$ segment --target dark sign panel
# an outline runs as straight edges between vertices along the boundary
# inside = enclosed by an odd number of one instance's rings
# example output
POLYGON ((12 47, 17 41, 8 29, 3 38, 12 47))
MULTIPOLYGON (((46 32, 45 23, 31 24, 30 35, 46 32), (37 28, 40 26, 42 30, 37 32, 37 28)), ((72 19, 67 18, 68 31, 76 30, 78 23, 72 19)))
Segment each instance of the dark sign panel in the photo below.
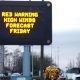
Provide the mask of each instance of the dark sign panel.
POLYGON ((3 45, 1 44, 7 45, 8 43, 8 45, 12 44, 10 45, 14 44, 17 45, 15 44, 22 45, 47 45, 51 43, 52 41, 52 6, 50 2, 34 1, 35 2, 31 1, 0 1, 0 44, 3 45))

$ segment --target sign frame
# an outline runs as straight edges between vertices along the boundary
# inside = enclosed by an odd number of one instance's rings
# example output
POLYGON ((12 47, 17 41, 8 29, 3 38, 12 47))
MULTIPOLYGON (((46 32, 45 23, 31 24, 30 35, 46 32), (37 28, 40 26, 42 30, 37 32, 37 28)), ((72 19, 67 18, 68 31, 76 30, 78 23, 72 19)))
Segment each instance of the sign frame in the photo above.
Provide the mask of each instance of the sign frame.
MULTIPOLYGON (((0 18, 2 18, 3 22, 2 23, 0 19, 0 26, 2 27, 6 27, 4 25, 8 22, 4 22, 4 18, 7 18, 3 16, 2 17, 1 12, 19 12, 19 11, 17 11, 18 9, 21 11, 20 12, 26 12, 25 11, 25 9, 28 13, 31 9, 32 13, 33 12, 37 10, 37 11, 39 14, 37 18, 38 18, 35 23, 34 25, 36 26, 37 24, 37 27, 32 29, 32 32, 30 32, 29 36, 26 37, 25 35, 25 38, 18 36, 20 34, 17 34, 18 37, 16 39, 15 36, 17 35, 13 34, 9 34, 5 33, 7 31, 4 31, 4 28, 2 32, 4 33, 1 33, 0 34, 1 34, 0 37, 0 45, 48 45, 52 43, 52 6, 51 2, 47 1, 0 1, 0 16, 1 16, 0 18), (20 7, 21 9, 21 10, 18 8, 20 7), (23 7, 24 10, 22 10, 22 8, 23 7), (29 11, 28 10, 29 7, 29 11), (12 8, 9 8, 10 7, 12 8)), ((24 35, 23 33, 22 36, 24 35)), ((1 27, 0 30, 1 29, 2 29, 1 27)))

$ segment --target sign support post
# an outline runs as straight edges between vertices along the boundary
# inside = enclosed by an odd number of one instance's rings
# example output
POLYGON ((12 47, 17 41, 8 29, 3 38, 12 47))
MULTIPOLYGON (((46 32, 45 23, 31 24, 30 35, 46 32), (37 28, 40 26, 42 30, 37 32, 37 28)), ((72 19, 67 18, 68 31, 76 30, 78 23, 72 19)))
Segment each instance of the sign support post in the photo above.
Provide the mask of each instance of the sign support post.
POLYGON ((27 77, 26 78, 26 80, 29 80, 30 78, 30 51, 29 53, 30 49, 29 51, 29 45, 24 45, 24 49, 23 58, 23 76, 27 77))
POLYGON ((43 61, 44 57, 44 47, 45 46, 41 45, 41 61, 40 65, 41 63, 40 67, 41 75, 41 80, 43 80, 44 76, 43 78, 43 70, 44 64, 43 66, 44 62, 43 64, 44 60, 43 61))

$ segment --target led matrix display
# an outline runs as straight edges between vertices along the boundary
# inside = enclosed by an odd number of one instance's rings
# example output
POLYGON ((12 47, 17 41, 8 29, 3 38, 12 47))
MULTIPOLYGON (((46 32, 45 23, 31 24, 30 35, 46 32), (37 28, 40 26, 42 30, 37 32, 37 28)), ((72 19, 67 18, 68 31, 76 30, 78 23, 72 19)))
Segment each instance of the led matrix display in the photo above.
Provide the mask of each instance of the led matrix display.
POLYGON ((52 41, 52 6, 50 2, 34 1, 1 1, 0 4, 0 44, 9 45, 15 44, 16 46, 16 44, 21 45, 47 45, 51 43, 52 41))

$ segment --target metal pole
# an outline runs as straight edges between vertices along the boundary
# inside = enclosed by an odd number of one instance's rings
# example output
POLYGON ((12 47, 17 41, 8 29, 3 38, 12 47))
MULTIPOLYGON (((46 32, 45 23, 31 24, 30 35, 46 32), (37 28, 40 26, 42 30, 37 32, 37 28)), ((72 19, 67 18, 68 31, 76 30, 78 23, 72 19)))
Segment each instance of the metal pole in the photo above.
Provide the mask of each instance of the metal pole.
POLYGON ((3 59, 3 66, 2 64, 3 68, 2 72, 4 73, 4 45, 0 45, 2 46, 3 57, 2 55, 3 59))
POLYGON ((27 77, 26 78, 26 80, 29 80, 30 78, 30 51, 29 53, 30 49, 29 51, 29 46, 25 45, 24 47, 23 60, 23 76, 27 77))
POLYGON ((45 46, 41 45, 41 64, 40 68, 41 74, 41 80, 43 80, 44 76, 43 78, 43 66, 44 68, 43 63, 44 65, 43 61, 44 57, 43 59, 44 54, 43 56, 44 51, 44 47, 45 46))
POLYGON ((53 64, 52 59, 53 61, 52 56, 52 44, 51 47, 51 66, 53 64))
POLYGON ((33 53, 32 55, 33 51, 33 45, 32 48, 32 54, 31 52, 32 59, 32 78, 33 76, 34 69, 33 68, 34 68, 33 61, 33 53))

